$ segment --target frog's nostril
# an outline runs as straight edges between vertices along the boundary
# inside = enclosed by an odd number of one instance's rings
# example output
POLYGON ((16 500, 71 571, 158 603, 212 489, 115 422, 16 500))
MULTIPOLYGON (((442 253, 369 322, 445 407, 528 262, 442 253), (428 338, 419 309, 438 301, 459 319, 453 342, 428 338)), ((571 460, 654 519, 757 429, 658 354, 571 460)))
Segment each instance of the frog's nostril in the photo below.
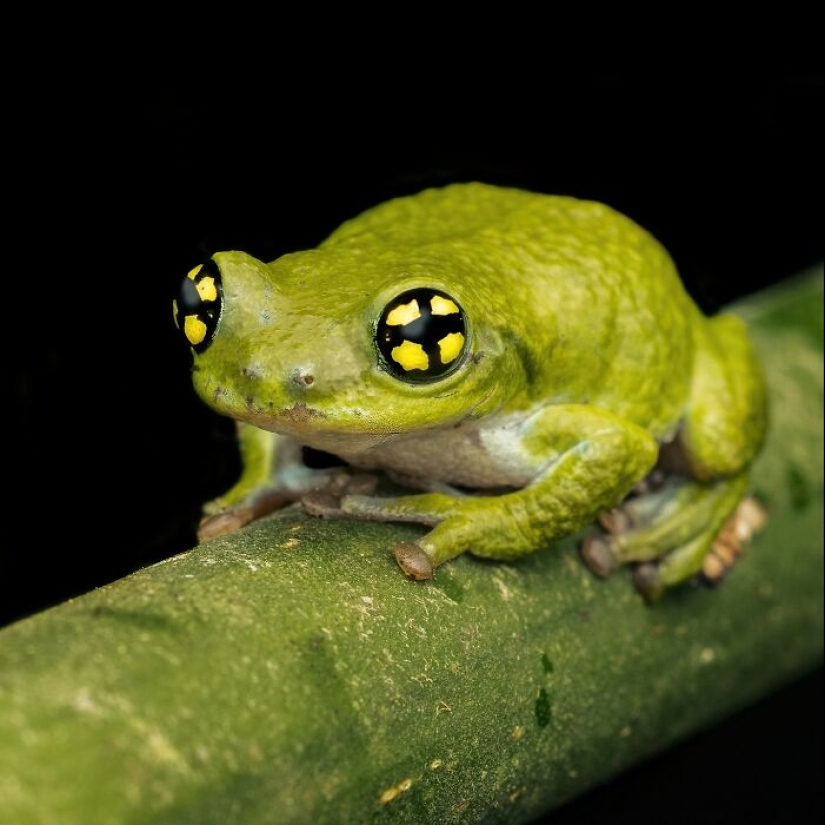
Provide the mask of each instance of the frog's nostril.
POLYGON ((260 380, 263 376, 263 370, 257 365, 250 365, 241 369, 241 373, 244 378, 255 380, 260 380))
POLYGON ((309 387, 315 383, 315 378, 312 374, 304 372, 301 370, 297 370, 292 374, 292 379, 295 384, 302 388, 309 387))

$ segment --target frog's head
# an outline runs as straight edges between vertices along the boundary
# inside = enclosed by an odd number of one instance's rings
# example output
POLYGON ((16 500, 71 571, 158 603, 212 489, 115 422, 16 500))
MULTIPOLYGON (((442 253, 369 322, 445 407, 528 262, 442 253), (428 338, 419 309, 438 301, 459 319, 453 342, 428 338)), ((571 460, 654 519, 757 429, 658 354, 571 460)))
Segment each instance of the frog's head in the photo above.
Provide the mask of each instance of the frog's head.
POLYGON ((485 323, 484 297, 470 288, 471 278, 453 278, 433 261, 404 262, 345 249, 319 249, 287 255, 268 265, 242 252, 221 252, 187 274, 175 305, 175 321, 194 352, 193 379, 197 393, 218 412, 331 452, 365 448, 397 435, 452 425, 493 412, 511 395, 520 366, 495 326, 485 323))

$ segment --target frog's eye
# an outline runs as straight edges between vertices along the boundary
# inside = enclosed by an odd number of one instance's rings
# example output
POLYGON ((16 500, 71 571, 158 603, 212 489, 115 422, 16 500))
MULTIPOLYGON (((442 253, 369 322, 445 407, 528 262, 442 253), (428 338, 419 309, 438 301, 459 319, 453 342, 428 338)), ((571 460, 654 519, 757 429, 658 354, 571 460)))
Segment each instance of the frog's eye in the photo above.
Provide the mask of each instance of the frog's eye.
POLYGON ((203 352, 212 341, 219 319, 222 303, 222 294, 219 269, 214 261, 210 260, 191 270, 182 282, 177 300, 173 302, 174 320, 189 344, 198 353, 203 352))
POLYGON ((376 345, 389 372, 406 381, 417 383, 428 382, 445 376, 457 367, 466 348, 467 338, 466 324, 463 310, 451 297, 437 290, 421 288, 404 292, 388 304, 382 312, 376 328, 376 345))

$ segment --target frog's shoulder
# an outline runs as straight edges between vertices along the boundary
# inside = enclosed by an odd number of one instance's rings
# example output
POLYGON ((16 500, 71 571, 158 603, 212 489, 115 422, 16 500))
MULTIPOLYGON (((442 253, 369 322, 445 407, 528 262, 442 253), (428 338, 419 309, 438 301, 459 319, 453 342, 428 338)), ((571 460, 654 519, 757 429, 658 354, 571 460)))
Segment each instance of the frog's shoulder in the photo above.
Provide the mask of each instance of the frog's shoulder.
POLYGON ((368 209, 356 217, 344 223, 329 236, 322 246, 329 246, 375 238, 396 243, 427 243, 467 234, 510 223, 521 213, 538 207, 551 205, 556 208, 568 208, 584 202, 571 197, 550 195, 509 187, 504 187, 478 182, 468 182, 426 189, 415 194, 397 197, 368 209))

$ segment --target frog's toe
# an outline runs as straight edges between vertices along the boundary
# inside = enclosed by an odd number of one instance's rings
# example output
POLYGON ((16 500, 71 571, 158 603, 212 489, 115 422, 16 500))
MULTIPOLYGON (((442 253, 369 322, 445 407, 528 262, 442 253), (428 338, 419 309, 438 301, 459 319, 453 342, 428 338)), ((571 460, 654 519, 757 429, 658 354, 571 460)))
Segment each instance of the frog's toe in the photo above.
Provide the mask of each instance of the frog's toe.
POLYGON ((378 483, 378 476, 370 473, 352 473, 348 471, 334 474, 325 486, 305 492, 301 497, 301 502, 307 512, 312 515, 324 518, 341 518, 358 516, 358 512, 351 512, 344 507, 344 500, 353 497, 360 499, 369 498, 376 488, 378 483))
POLYGON ((764 529, 768 520, 768 514, 766 508, 752 496, 747 496, 739 504, 732 518, 738 539, 742 542, 748 542, 754 534, 764 529))
POLYGON ((650 495, 657 492, 663 488, 669 477, 661 467, 657 466, 634 487, 633 494, 637 496, 650 495))
POLYGON ((376 491, 379 481, 378 475, 374 473, 356 472, 351 475, 345 485, 342 491, 342 495, 357 495, 372 496, 376 491))
POLYGON ((235 532, 256 518, 252 507, 234 507, 214 514, 205 516, 200 522, 197 532, 198 540, 202 542, 235 532))
POLYGON ((619 535, 631 529, 635 524, 629 512, 625 509, 621 507, 616 507, 599 515, 598 520, 603 529, 612 535, 619 535))
POLYGON ((717 584, 726 576, 736 562, 744 555, 746 543, 752 538, 753 534, 764 527, 767 517, 765 509, 751 496, 742 501, 714 540, 703 561, 702 570, 702 577, 709 584, 717 584))
POLYGON ((637 565, 633 574, 633 582, 636 589, 648 604, 654 603, 660 600, 666 591, 666 587, 662 579, 659 568, 657 563, 650 562, 637 565))
POLYGON ((340 518, 345 515, 341 507, 341 497, 326 489, 319 489, 310 491, 304 494, 301 499, 301 503, 308 514, 322 518, 340 518))
POLYGON ((594 534, 585 538, 581 547, 581 556, 586 565, 593 573, 601 578, 606 578, 612 574, 619 565, 610 538, 598 534, 594 534))
POLYGON ((736 533, 735 527, 730 520, 714 541, 703 561, 702 568, 702 576, 708 584, 717 584, 724 578, 736 562, 744 554, 744 547, 736 533))
POLYGON ((298 497, 294 492, 272 489, 263 489, 246 496, 238 503, 230 504, 224 499, 216 499, 204 507, 204 517, 200 523, 197 534, 199 540, 203 541, 235 532, 251 522, 259 519, 296 501, 298 497))
POLYGON ((338 468, 340 471, 331 475, 327 484, 317 489, 337 496, 339 499, 346 495, 372 495, 378 487, 378 474, 363 472, 353 472, 348 468, 338 468))
POLYGON ((432 560, 421 547, 413 543, 399 543, 394 547, 395 558, 402 571, 409 577, 417 581, 433 579, 434 567, 432 560))

